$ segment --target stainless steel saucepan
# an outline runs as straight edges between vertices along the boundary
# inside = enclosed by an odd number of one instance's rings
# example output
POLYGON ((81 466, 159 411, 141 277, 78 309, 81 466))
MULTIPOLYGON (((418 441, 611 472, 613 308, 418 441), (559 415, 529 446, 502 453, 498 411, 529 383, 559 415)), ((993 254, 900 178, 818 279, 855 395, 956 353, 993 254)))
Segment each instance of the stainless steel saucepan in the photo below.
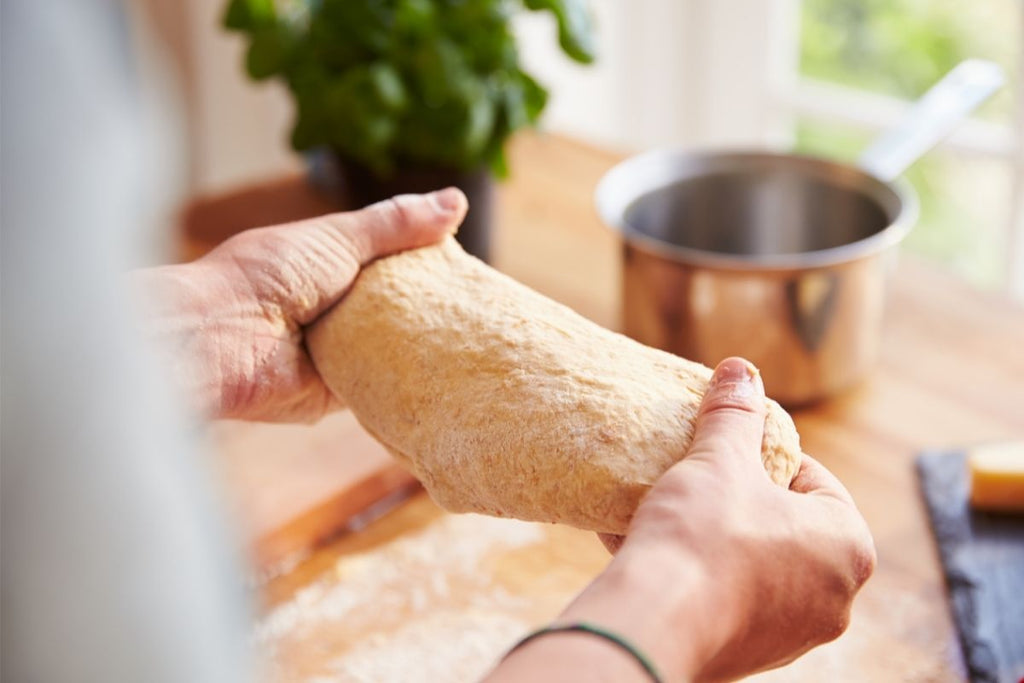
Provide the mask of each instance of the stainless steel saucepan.
POLYGON ((917 197, 912 187, 897 178, 907 166, 951 131, 954 125, 1003 83, 1001 70, 989 62, 971 60, 956 67, 912 108, 903 123, 874 143, 855 166, 806 156, 761 152, 712 152, 656 151, 631 158, 611 170, 598 185, 596 199, 601 217, 623 235, 623 331, 637 340, 710 365, 729 355, 745 356, 760 368, 769 395, 789 406, 804 404, 834 394, 862 377, 877 357, 884 306, 886 274, 899 244, 917 219, 917 197))

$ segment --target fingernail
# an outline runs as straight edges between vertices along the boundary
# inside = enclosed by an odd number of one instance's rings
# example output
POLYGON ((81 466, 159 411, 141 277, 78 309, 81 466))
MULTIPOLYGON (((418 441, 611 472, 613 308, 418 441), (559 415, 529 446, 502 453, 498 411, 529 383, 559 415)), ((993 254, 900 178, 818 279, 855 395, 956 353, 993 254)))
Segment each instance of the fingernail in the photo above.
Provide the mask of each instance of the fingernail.
POLYGON ((461 191, 454 187, 450 187, 434 192, 428 195, 428 199, 434 204, 436 210, 440 213, 452 213, 458 210, 462 204, 462 195, 461 191))
POLYGON ((723 384, 748 384, 752 386, 761 381, 758 369, 753 365, 744 359, 734 357, 723 360, 716 368, 708 386, 715 386, 723 384))

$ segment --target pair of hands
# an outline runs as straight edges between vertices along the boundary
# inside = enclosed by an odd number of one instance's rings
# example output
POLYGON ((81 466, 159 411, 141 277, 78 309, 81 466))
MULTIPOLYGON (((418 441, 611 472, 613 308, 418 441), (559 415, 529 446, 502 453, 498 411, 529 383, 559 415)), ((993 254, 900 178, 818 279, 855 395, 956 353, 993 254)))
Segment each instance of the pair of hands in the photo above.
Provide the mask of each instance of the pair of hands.
MULTIPOLYGON (((663 476, 638 509, 627 538, 602 538, 616 555, 607 569, 561 615, 565 621, 593 621, 620 633, 650 655, 669 680, 722 680, 778 666, 839 635, 846 628, 853 597, 874 569, 875 555, 869 531, 845 489, 825 468, 807 456, 789 491, 773 484, 759 463, 766 408, 763 386, 755 370, 742 359, 727 359, 717 368, 702 405, 689 454, 663 476)), ((303 345, 303 329, 344 295, 363 265, 380 256, 436 242, 456 229, 468 209, 463 193, 451 188, 428 195, 400 196, 361 210, 242 233, 193 263, 139 271, 133 275, 156 309, 150 316, 152 332, 172 348, 184 384, 206 414, 221 418, 313 422, 338 406, 317 373, 303 345)), ((539 638, 514 653, 492 673, 492 680, 644 680, 642 670, 624 654, 591 636, 569 633, 539 638)))

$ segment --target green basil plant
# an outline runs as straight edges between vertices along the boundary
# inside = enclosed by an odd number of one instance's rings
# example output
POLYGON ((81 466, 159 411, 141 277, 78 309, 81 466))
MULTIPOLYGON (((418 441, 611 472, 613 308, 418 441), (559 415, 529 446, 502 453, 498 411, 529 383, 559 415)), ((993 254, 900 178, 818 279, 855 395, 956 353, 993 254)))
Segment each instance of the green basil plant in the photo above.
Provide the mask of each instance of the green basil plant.
POLYGON ((591 17, 586 0, 230 0, 224 19, 224 25, 248 38, 246 69, 254 80, 281 78, 291 90, 297 109, 290 142, 297 151, 326 147, 384 177, 403 165, 471 170, 487 165, 500 177, 507 173, 503 147, 511 132, 536 122, 547 101, 547 91, 521 67, 510 20, 519 9, 551 12, 557 20, 559 45, 576 62, 589 63, 594 59, 591 17))

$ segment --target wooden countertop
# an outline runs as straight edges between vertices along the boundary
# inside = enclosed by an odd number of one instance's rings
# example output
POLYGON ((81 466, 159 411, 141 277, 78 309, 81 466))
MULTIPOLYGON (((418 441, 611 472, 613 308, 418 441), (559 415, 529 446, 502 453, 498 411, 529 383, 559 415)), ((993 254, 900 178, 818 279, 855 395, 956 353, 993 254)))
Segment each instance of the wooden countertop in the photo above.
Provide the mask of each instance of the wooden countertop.
MULTIPOLYGON (((879 554, 878 570, 857 601, 849 631, 837 641, 816 650, 784 669, 757 678, 775 681, 951 681, 963 679, 963 666, 948 610, 941 572, 913 471, 913 456, 922 449, 952 447, 1024 435, 1024 311, 1018 304, 977 292, 914 259, 904 257, 893 280, 880 364, 864 383, 838 398, 794 414, 804 447, 837 474, 851 491, 873 531, 879 554)), ((285 681, 467 681, 482 673, 523 631, 552 617, 608 560, 593 535, 566 528, 443 513, 420 493, 365 528, 322 546, 295 568, 263 585, 264 608, 255 636, 267 654, 269 679, 285 681)), ((502 270, 606 326, 616 327, 619 275, 617 239, 599 223, 590 199, 596 181, 619 157, 556 137, 522 136, 512 147, 513 178, 501 187, 496 265, 502 270)), ((297 205, 275 219, 295 217, 319 204, 293 199, 305 192, 298 179, 264 186, 297 205)))

